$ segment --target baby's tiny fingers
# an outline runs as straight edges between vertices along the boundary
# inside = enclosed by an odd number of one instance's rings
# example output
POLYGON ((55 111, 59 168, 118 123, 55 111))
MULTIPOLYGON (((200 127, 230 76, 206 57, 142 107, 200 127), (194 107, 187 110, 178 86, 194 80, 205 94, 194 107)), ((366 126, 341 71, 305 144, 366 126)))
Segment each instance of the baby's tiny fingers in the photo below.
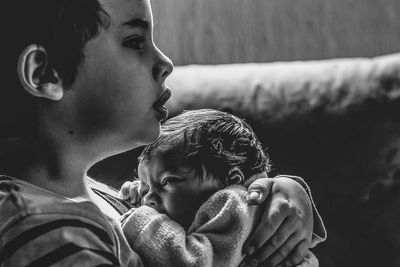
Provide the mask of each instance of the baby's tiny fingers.
POLYGON ((121 187, 120 191, 119 192, 119 196, 121 199, 128 200, 130 199, 130 187, 132 182, 128 181, 126 181, 121 187))
POLYGON ((130 200, 133 204, 140 204, 140 198, 139 193, 140 185, 140 181, 136 180, 130 184, 129 194, 130 200))

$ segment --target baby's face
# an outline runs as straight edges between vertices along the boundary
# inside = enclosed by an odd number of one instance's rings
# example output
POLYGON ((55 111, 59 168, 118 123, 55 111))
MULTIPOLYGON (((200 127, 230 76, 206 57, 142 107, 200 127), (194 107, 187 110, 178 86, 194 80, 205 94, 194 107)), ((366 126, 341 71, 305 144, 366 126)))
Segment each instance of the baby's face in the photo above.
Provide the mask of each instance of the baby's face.
POLYGON ((152 156, 150 160, 141 162, 138 168, 138 175, 141 182, 140 192, 143 200, 143 204, 152 207, 158 211, 166 214, 172 219, 179 223, 187 230, 191 224, 197 211, 204 202, 214 193, 221 188, 216 179, 212 179, 209 177, 202 177, 194 170, 185 168, 166 160, 167 156, 162 154, 152 156))

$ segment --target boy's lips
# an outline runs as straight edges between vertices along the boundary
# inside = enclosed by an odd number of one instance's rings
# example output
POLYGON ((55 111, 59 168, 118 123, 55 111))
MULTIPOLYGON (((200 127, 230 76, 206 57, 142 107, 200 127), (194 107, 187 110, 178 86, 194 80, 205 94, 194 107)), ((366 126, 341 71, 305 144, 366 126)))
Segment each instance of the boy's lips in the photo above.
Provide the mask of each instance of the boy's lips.
POLYGON ((168 88, 167 87, 158 99, 153 105, 153 109, 156 111, 158 119, 161 120, 165 120, 168 116, 168 111, 166 107, 164 106, 165 104, 171 96, 171 90, 168 88))

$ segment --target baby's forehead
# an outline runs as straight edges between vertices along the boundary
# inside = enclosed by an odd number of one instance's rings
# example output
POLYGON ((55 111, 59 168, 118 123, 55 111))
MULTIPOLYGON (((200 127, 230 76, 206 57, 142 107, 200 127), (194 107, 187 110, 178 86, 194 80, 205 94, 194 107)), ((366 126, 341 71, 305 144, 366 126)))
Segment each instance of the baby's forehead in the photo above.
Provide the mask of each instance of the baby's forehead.
POLYGON ((180 148, 174 148, 176 149, 160 150, 156 151, 149 157, 148 162, 150 163, 152 162, 163 166, 164 169, 175 170, 177 170, 187 165, 186 157, 184 151, 180 148))
POLYGON ((166 175, 186 175, 196 170, 193 166, 189 166, 180 154, 158 153, 149 158, 144 160, 139 163, 139 172, 138 170, 139 179, 145 181, 149 182, 149 180, 156 181, 160 179, 166 175))
POLYGON ((146 157, 142 158, 139 164, 144 168, 150 168, 159 167, 171 169, 176 169, 186 164, 185 155, 183 148, 175 146, 159 146, 151 151, 146 157))

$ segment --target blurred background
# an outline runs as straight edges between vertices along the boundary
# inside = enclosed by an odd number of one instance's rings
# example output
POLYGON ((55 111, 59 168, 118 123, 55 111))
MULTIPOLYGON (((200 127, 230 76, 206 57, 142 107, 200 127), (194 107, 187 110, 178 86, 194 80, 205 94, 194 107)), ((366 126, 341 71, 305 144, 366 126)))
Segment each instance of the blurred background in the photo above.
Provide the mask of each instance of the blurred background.
POLYGON ((198 64, 212 64, 298 60, 321 59, 343 57, 368 57, 392 53, 399 51, 400 37, 399 21, 400 11, 400 0, 395 0, 152 0, 155 23, 155 40, 158 45, 173 61, 175 65, 198 64))

